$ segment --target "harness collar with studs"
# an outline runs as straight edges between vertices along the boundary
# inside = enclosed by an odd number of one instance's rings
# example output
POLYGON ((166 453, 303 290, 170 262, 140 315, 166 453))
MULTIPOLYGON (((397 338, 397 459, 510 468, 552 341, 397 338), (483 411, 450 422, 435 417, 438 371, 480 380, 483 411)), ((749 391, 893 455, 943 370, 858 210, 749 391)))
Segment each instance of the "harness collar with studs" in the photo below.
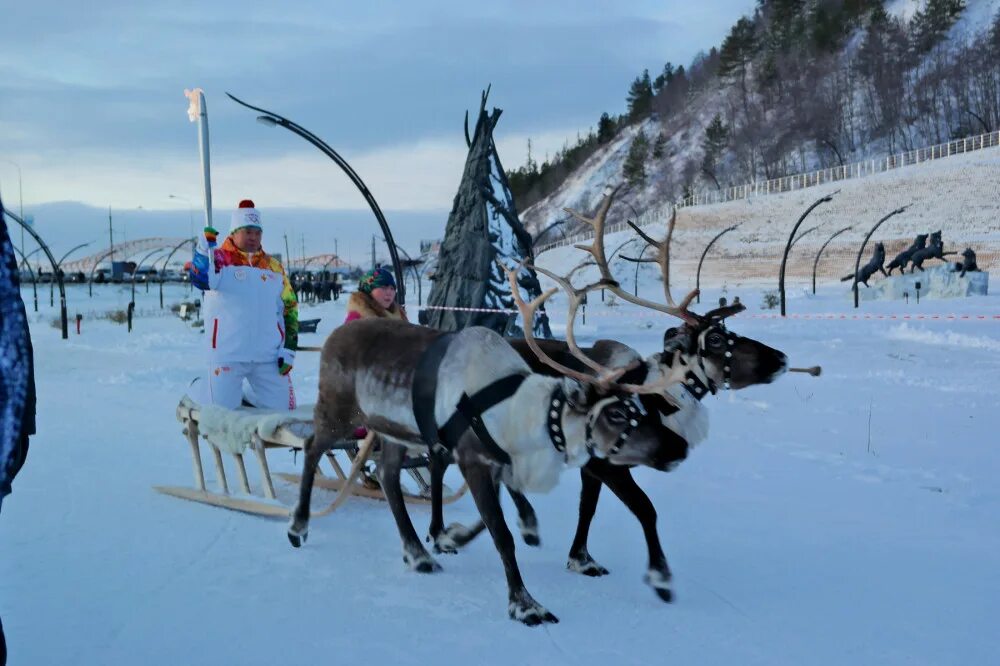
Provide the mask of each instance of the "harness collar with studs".
POLYGON ((713 332, 717 332, 723 335, 726 341, 723 370, 723 388, 727 390, 731 389, 731 366, 736 339, 736 335, 727 330, 723 322, 719 321, 707 328, 699 334, 697 341, 697 364, 700 372, 695 372, 693 368, 688 370, 685 376, 684 386, 696 398, 700 400, 708 392, 714 395, 718 392, 718 385, 707 374, 704 361, 707 354, 706 337, 713 332))
MULTIPOLYGON (((606 406, 612 402, 620 402, 625 409, 628 417, 628 422, 609 450, 609 454, 613 455, 619 452, 639 423, 642 413, 641 408, 631 396, 627 398, 613 396, 600 401, 591 408, 588 414, 585 430, 585 446, 589 455, 594 456, 596 449, 593 439, 593 423, 606 406)), ((562 416, 567 398, 560 383, 551 394, 548 406, 546 429, 554 448, 568 458, 566 454, 566 441, 565 432, 562 422, 562 416)))

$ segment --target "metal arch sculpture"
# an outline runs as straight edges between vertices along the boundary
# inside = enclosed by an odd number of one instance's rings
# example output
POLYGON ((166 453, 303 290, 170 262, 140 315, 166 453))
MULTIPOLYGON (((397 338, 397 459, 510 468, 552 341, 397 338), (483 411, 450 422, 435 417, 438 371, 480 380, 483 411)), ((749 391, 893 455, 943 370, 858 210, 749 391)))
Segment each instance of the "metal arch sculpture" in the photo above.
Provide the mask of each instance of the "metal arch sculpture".
POLYGON ((114 248, 112 248, 98 255, 95 255, 96 258, 93 263, 88 279, 88 296, 92 298, 92 287, 94 274, 103 259, 113 255, 114 248))
POLYGON ((869 239, 882 224, 892 217, 905 211, 911 204, 898 208, 879 220, 872 228, 865 237, 859 249, 853 274, 854 278, 853 290, 854 304, 856 310, 859 306, 859 291, 857 279, 860 267, 860 261, 866 245, 869 239))
MULTIPOLYGON (((62 264, 68 256, 77 250, 92 244, 88 242, 76 246, 65 253, 58 261, 56 270, 61 271, 62 264)), ((54 286, 55 282, 53 281, 50 285, 50 307, 54 307, 54 286)))
POLYGON ((180 248, 189 243, 193 245, 196 243, 196 238, 190 238, 182 241, 172 248, 170 252, 167 254, 162 267, 160 270, 159 289, 160 308, 163 309, 164 305, 163 288, 163 274, 170 260, 180 248))
POLYGON ((57 268, 57 263, 49 248, 40 235, 36 232, 17 215, 4 208, 3 213, 16 222, 35 239, 47 256, 53 268, 53 279, 58 281, 61 300, 61 327, 62 339, 68 339, 68 325, 65 288, 62 277, 57 268))
MULTIPOLYGON (((27 267, 32 279, 34 302, 34 312, 38 312, 37 278, 35 272, 28 261, 28 259, 31 255, 27 256, 18 248, 12 244, 13 249, 21 256, 22 261, 21 265, 27 267)), ((32 254, 37 252, 42 248, 38 248, 30 254, 32 254)))
POLYGON ((703 263, 706 256, 711 247, 725 234, 734 230, 739 227, 742 223, 738 223, 725 229, 718 234, 707 244, 702 253, 698 263, 696 274, 696 292, 697 290, 696 302, 700 303, 700 275, 703 263))
POLYGON ((853 228, 853 226, 848 226, 834 233, 820 248, 814 260, 812 275, 812 292, 815 296, 816 290, 816 278, 818 263, 822 254, 831 241, 838 236, 853 228))
POLYGON ((833 196, 839 193, 840 189, 817 200, 802 214, 792 229, 785 247, 780 267, 779 278, 780 312, 782 317, 786 316, 785 272, 787 263, 787 258, 791 248, 795 240, 795 234, 806 217, 817 207, 823 203, 831 201, 833 196))
POLYGON ((135 281, 136 275, 139 271, 144 263, 153 255, 164 250, 162 247, 157 249, 153 250, 144 256, 137 264, 131 275, 131 300, 134 304, 135 296, 135 281))
POLYGON ((327 144, 310 131, 276 113, 249 104, 226 92, 234 102, 264 115, 258 117, 258 121, 273 126, 280 126, 298 135, 312 144, 340 167, 362 194, 376 218, 381 228, 389 249, 397 285, 397 300, 401 305, 405 304, 405 286, 403 282, 403 273, 396 246, 387 221, 374 197, 360 177, 343 157, 327 144))
POLYGON ((158 248, 162 249, 171 248, 180 241, 181 237, 150 237, 119 243, 110 248, 95 253, 89 256, 68 263, 63 267, 66 272, 79 271, 87 273, 112 253, 121 255, 123 260, 142 252, 158 248))
POLYGON ((422 290, 420 273, 416 267, 417 262, 415 262, 412 258, 402 247, 396 248, 403 253, 413 274, 413 279, 415 280, 418 294, 418 307, 422 305, 422 290))

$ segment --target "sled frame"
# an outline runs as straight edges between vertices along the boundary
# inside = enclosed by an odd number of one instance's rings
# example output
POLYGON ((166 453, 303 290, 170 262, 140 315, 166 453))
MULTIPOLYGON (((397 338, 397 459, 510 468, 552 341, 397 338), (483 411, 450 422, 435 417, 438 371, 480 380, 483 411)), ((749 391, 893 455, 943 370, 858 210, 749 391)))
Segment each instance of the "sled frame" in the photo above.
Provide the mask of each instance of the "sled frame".
MULTIPOLYGON (((255 433, 248 449, 254 451, 260 470, 262 496, 253 493, 250 485, 243 453, 230 453, 236 468, 240 494, 231 493, 223 460, 223 451, 200 432, 198 423, 200 412, 196 404, 185 396, 177 406, 176 417, 184 426, 182 432, 188 442, 192 456, 194 487, 172 486, 153 486, 155 491, 171 496, 254 515, 288 519, 293 508, 282 503, 275 493, 273 477, 298 486, 301 475, 286 473, 271 474, 266 451, 273 449, 304 451, 306 438, 286 428, 279 427, 271 439, 265 440, 255 433), (218 491, 209 489, 206 484, 199 439, 204 439, 211 452, 218 491)), ((336 511, 351 495, 384 501, 385 497, 374 475, 367 468, 367 462, 378 462, 371 456, 376 433, 369 432, 360 444, 353 440, 343 440, 324 454, 333 474, 324 474, 319 468, 313 486, 336 492, 336 496, 326 508, 310 513, 311 518, 321 517, 336 511), (337 458, 336 452, 343 452, 351 463, 347 472, 337 458)), ((404 499, 408 504, 431 505, 428 482, 418 471, 423 465, 416 464, 407 469, 420 489, 420 495, 404 489, 404 499)), ((458 490, 444 495, 443 504, 451 504, 467 492, 467 483, 458 490)))

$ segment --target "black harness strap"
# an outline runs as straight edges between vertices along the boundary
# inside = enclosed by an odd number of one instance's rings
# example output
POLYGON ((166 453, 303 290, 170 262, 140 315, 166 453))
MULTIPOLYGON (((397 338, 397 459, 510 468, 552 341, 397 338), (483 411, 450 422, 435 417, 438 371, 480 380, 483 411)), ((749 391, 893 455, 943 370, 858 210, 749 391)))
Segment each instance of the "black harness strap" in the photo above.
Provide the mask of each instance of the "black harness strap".
POLYGON ((411 392, 414 415, 422 440, 432 449, 444 449, 450 453, 454 449, 463 433, 471 427, 492 456, 504 464, 510 464, 511 460, 490 435, 480 416, 490 408, 511 397, 525 380, 526 375, 518 374, 507 376, 488 385, 470 397, 463 393, 456 407, 456 411, 442 427, 438 427, 435 416, 435 410, 438 376, 441 363, 456 334, 448 333, 439 337, 426 348, 417 363, 411 392))
POLYGON ((435 418, 435 399, 440 365, 448 348, 455 337, 455 333, 446 333, 434 341, 422 354, 417 364, 412 387, 412 403, 415 417, 421 437, 426 444, 432 448, 438 445, 439 441, 438 427, 435 418))
POLYGON ((494 440, 483 423, 481 416, 487 410, 512 396, 526 379, 526 375, 516 374, 505 377, 490 384, 471 396, 463 393, 456 407, 456 411, 441 428, 439 432, 439 441, 450 451, 454 449, 463 434, 470 426, 492 456, 500 462, 507 465, 511 464, 511 458, 494 440))

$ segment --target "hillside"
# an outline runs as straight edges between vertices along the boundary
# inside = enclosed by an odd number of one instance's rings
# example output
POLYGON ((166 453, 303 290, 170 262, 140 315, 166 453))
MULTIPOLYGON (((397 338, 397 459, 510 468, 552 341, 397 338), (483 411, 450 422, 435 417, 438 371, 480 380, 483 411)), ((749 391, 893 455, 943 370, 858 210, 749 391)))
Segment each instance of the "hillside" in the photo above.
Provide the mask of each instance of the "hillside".
POLYGON ((992 131, 1000 127, 1000 0, 974 0, 947 4, 955 15, 941 20, 941 33, 929 36, 928 16, 939 10, 940 0, 906 0, 847 3, 761 1, 755 14, 736 23, 727 43, 743 32, 750 42, 738 73, 733 71, 733 46, 725 44, 694 59, 679 103, 667 84, 652 99, 649 115, 625 125, 614 138, 598 148, 545 197, 522 210, 522 221, 543 244, 578 229, 562 211, 564 207, 592 209, 608 181, 629 181, 624 198, 630 206, 612 213, 612 221, 633 217, 689 195, 825 168, 992 131), (853 12, 832 53, 793 39, 785 22, 816 22, 816 12, 834 5, 853 12), (641 178, 626 172, 626 164, 640 131, 651 147, 643 149, 641 178), (776 15, 790 7, 801 10, 785 20, 776 15))
MULTIPOLYGON (((777 195, 754 197, 739 202, 683 208, 679 212, 672 244, 671 281, 676 287, 694 288, 697 262, 707 242, 727 227, 738 224, 738 228, 719 239, 703 267, 702 286, 756 284, 776 286, 782 252, 795 221, 816 199, 839 190, 831 202, 817 207, 802 224, 800 234, 809 231, 798 241, 788 259, 787 278, 792 285, 809 285, 815 254, 833 233, 849 225, 853 229, 838 236, 825 251, 818 266, 819 284, 827 283, 853 271, 853 262, 862 239, 880 218, 899 207, 909 206, 904 213, 894 217, 877 230, 871 242, 884 241, 888 259, 909 245, 916 234, 942 230, 946 251, 974 248, 982 270, 1000 270, 1000 218, 997 201, 1000 196, 1000 147, 984 150, 904 168, 874 176, 777 195)), ((539 265, 565 271, 585 258, 582 252, 567 245, 542 253, 538 258, 539 265)), ((608 234, 606 242, 609 254, 625 243, 618 255, 636 256, 645 244, 630 230, 608 234)), ((626 284, 634 283, 635 264, 617 259, 612 263, 618 277, 626 284)), ((664 213, 643 227, 654 238, 664 237, 667 219, 664 213)), ((579 282, 598 277, 594 268, 579 272, 579 282)), ((621 216, 629 213, 627 205, 617 204, 611 210, 621 216)), ((642 271, 648 278, 656 274, 653 265, 644 265, 642 271)), ((871 252, 871 245, 865 252, 865 262, 871 252)))

